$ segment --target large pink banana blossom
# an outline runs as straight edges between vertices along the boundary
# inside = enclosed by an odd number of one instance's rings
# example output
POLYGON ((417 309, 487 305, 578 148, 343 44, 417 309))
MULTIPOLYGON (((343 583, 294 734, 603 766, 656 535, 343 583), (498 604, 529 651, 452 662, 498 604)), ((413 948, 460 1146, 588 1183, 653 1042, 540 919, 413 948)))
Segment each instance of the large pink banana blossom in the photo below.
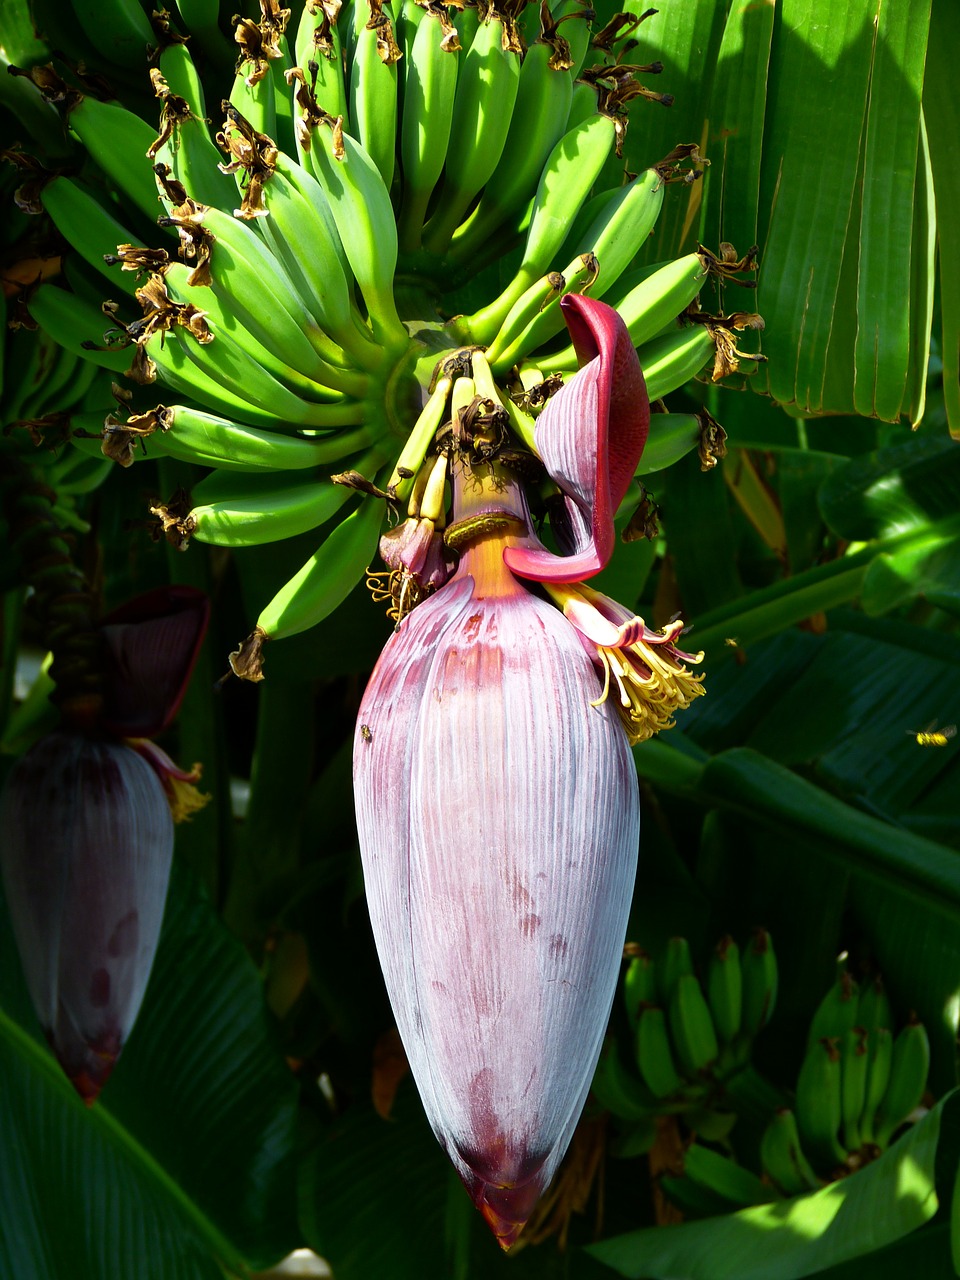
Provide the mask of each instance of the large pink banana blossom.
POLYGON ((170 725, 182 698, 208 621, 207 598, 189 588, 173 587, 142 597, 105 619, 101 627, 102 691, 92 723, 71 723, 39 740, 13 767, 0 798, 0 863, 11 921, 32 1003, 56 1057, 86 1104, 92 1104, 111 1073, 142 1003, 159 935, 172 857, 174 821, 196 807, 197 798, 190 785, 200 773, 180 769, 149 738, 170 725))
POLYGON ((552 554, 534 536, 523 490, 506 468, 453 462, 454 520, 448 531, 461 556, 451 578, 398 624, 367 686, 358 718, 354 770, 358 826, 370 914, 392 1006, 428 1119, 470 1193, 504 1249, 515 1241, 566 1150, 588 1093, 612 1003, 635 876, 639 837, 638 785, 629 744, 668 724, 670 712, 701 690, 667 635, 653 631, 606 598, 569 584, 604 567, 613 549, 613 516, 634 474, 647 435, 648 407, 643 378, 625 328, 611 307, 571 295, 562 301, 584 368, 549 403, 537 422, 536 449, 566 498, 565 556, 552 554), (529 579, 555 592, 555 604, 521 580, 529 579))

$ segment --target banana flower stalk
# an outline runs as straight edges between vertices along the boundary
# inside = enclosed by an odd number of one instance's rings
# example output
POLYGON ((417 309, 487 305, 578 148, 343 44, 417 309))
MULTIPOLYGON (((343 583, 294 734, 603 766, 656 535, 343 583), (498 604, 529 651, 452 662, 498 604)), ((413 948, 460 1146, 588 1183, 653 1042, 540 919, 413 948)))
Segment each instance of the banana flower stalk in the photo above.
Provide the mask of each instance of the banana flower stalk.
POLYGON ((207 598, 190 588, 172 587, 139 598, 107 617, 99 626, 101 694, 65 714, 61 728, 39 740, 12 768, 0 799, 0 863, 11 922, 31 1000, 53 1052, 84 1102, 91 1106, 108 1079, 140 1009, 159 937, 174 845, 174 822, 203 803, 193 787, 200 770, 182 770, 150 739, 171 724, 182 699, 208 622, 207 598))
POLYGON ((452 455, 453 519, 443 539, 460 553, 450 579, 399 622, 368 683, 358 717, 354 771, 358 826, 369 910, 393 1010, 429 1122, 503 1249, 514 1243, 566 1150, 588 1093, 615 990, 638 858, 640 799, 630 744, 669 724, 671 713, 702 689, 673 642, 680 627, 656 633, 606 597, 577 584, 606 565, 614 546, 614 515, 630 483, 647 436, 649 412, 643 377, 625 327, 611 307, 570 294, 562 304, 583 368, 548 404, 536 424, 536 449, 564 497, 560 556, 545 548, 534 534, 523 486, 507 466, 452 455))

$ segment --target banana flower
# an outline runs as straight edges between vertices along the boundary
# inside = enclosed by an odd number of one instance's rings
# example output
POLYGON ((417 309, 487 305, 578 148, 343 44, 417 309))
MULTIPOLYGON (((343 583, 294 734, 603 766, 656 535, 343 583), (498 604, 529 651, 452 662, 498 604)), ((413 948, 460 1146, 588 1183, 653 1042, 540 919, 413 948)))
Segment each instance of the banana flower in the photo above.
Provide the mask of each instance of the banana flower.
POLYGON ((172 586, 139 598, 106 618, 99 627, 102 691, 94 715, 66 716, 62 728, 40 739, 12 768, 0 799, 0 862, 10 917, 30 997, 52 1050, 80 1096, 91 1106, 111 1073, 141 1006, 158 941, 173 851, 175 819, 197 807, 197 770, 182 770, 150 739, 170 725, 182 700, 208 620, 207 597, 189 588, 172 586))
POLYGON ((679 626, 661 634, 579 581, 604 567, 614 547, 614 515, 630 484, 647 436, 649 412, 643 377, 626 329, 611 307, 571 294, 562 303, 583 368, 546 406, 536 427, 536 450, 564 496, 558 556, 536 538, 522 485, 506 465, 452 460, 453 518, 443 538, 460 556, 449 580, 404 617, 382 653, 362 699, 355 742, 354 776, 358 827, 370 915, 392 1007, 428 1119, 475 1203, 505 1250, 515 1241, 566 1150, 588 1093, 612 1003, 636 871, 639 837, 638 783, 629 743, 670 724, 670 714, 701 689, 684 664, 696 658, 674 647, 679 626))

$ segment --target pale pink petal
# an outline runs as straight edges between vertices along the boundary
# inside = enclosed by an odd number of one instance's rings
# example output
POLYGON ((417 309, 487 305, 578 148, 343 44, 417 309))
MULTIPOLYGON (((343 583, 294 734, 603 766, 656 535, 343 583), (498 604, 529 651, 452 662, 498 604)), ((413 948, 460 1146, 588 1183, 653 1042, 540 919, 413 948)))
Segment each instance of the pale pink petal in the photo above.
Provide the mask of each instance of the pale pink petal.
POLYGON ((599 572, 609 560, 615 542, 614 516, 633 478, 647 438, 649 422, 649 404, 637 355, 623 321, 610 306, 585 296, 569 294, 560 301, 582 368, 547 404, 536 423, 535 444, 547 470, 566 496, 571 538, 570 555, 556 556, 545 548, 511 548, 504 555, 506 565, 519 576, 545 581, 576 582, 599 572))
POLYGON ((553 606, 524 591, 501 599, 478 599, 462 567, 456 578, 409 615, 388 643, 363 697, 355 747, 355 794, 369 910, 394 1012, 430 1122, 474 1199, 503 1244, 511 1244, 561 1160, 588 1091, 613 998, 636 867, 639 827, 637 782, 632 757, 615 714, 588 704, 600 691, 596 673, 574 630, 553 606))

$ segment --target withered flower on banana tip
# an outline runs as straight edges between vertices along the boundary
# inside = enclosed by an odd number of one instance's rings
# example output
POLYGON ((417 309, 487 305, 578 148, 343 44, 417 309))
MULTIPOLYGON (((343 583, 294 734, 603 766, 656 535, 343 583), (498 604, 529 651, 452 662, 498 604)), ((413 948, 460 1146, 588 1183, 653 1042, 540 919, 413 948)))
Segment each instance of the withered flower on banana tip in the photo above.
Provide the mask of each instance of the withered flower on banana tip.
POLYGON ((503 1249, 514 1243, 567 1148, 589 1090, 614 994, 636 871, 639 840, 639 786, 630 746, 673 724, 672 715, 704 690, 688 667, 701 659, 677 648, 681 622, 658 631, 581 581, 603 569, 614 550, 614 517, 635 473, 649 430, 649 406, 637 356, 618 313, 602 302, 570 294, 561 303, 582 368, 547 404, 536 423, 535 450, 562 494, 566 518, 556 523, 557 555, 536 537, 521 476, 481 433, 448 454, 453 516, 443 531, 402 525, 384 554, 409 580, 415 606, 401 618, 367 685, 359 712, 354 761, 357 818, 370 915, 394 1013, 429 1122, 503 1249))

